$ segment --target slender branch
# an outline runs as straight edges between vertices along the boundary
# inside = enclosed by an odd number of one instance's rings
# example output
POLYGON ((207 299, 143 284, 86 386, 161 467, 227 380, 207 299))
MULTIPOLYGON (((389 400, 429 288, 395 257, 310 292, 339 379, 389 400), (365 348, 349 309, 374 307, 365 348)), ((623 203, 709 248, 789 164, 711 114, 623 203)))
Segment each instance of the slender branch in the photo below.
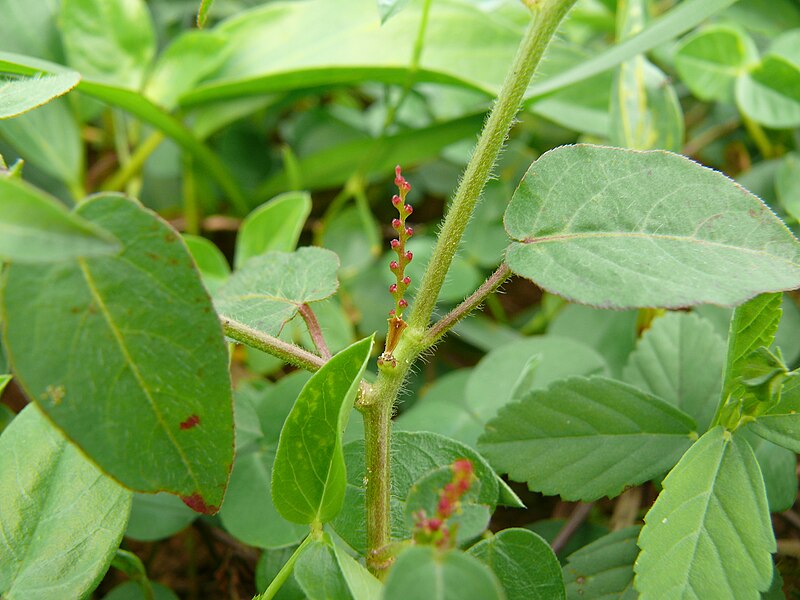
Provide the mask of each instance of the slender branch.
POLYGON ((508 266, 503 262, 494 273, 472 294, 426 331, 422 342, 427 348, 434 344, 462 319, 479 306, 487 297, 498 289, 512 274, 508 266))
POLYGON ((279 571, 266 590, 260 595, 253 600, 271 600, 278 592, 292 573, 296 562, 307 546, 315 538, 310 533, 297 548, 279 571))
POLYGON ((304 303, 299 306, 299 312, 306 323, 310 335, 313 342, 319 353, 325 361, 330 359, 332 355, 328 347, 318 321, 313 311, 308 304, 304 303))
POLYGON ((278 338, 256 330, 232 319, 224 316, 219 316, 225 335, 236 341, 278 357, 288 363, 312 372, 317 371, 327 362, 322 358, 295 345, 283 341, 278 338))
POLYGON ((582 503, 578 504, 571 514, 567 521, 558 533, 551 544, 553 552, 557 554, 564 548, 570 539, 589 515, 594 503, 582 503))
POLYGON ((535 17, 527 28, 520 46, 491 113, 487 120, 446 217, 416 296, 410 320, 411 328, 423 329, 427 327, 445 278, 467 225, 511 128, 535 69, 558 25, 576 0, 542 0, 530 3, 535 17))
POLYGON ((120 169, 102 184, 101 189, 105 191, 122 191, 129 181, 140 172, 146 161, 164 140, 165 136, 161 131, 155 130, 140 144, 126 162, 124 162, 120 169))

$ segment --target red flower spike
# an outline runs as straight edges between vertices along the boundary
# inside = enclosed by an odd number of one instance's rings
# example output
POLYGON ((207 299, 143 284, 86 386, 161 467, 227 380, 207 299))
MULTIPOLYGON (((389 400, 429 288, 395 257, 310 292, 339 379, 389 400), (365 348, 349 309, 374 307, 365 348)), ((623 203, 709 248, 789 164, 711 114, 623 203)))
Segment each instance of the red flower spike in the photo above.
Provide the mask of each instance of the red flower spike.
POLYGON ((399 239, 392 239, 390 243, 392 249, 397 249, 400 245, 401 243, 399 239))
POLYGON ((411 278, 407 276, 402 279, 402 283, 406 285, 407 287, 411 282, 411 278))

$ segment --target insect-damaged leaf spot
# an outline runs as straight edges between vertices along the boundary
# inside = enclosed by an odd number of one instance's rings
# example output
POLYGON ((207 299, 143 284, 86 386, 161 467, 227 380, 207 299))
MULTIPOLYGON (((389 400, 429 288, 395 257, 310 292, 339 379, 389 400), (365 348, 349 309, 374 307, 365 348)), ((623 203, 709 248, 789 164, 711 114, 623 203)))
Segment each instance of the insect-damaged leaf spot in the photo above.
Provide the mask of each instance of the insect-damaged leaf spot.
POLYGON ((180 423, 180 430, 187 430, 192 428, 199 424, 200 420, 199 416, 193 414, 184 421, 180 423))
POLYGON ((216 514, 219 510, 219 506, 212 505, 208 505, 202 497, 197 492, 189 496, 182 496, 181 499, 187 506, 196 512, 209 515, 216 514))

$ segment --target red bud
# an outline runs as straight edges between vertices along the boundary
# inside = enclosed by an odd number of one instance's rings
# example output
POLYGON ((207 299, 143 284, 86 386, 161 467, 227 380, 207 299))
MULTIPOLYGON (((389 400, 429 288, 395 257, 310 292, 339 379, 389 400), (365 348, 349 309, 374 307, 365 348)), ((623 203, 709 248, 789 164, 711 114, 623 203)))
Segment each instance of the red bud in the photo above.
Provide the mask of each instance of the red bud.
POLYGON ((405 204, 403 208, 406 214, 408 215, 412 214, 413 210, 413 208, 411 205, 407 204, 405 204))
POLYGON ((413 258, 413 254, 411 251, 407 251, 405 255, 406 260, 410 262, 413 258))
POLYGON ((397 290, 397 285, 395 284, 391 284, 389 287, 389 288, 390 293, 395 293, 397 290))
POLYGON ((397 207, 398 206, 400 205, 402 201, 400 197, 398 195, 394 195, 391 200, 393 205, 397 207))
POLYGON ((390 270, 394 271, 395 270, 399 268, 399 265, 397 261, 391 261, 389 267, 390 265, 390 270))
POLYGON ((407 286, 411 283, 411 281, 410 277, 407 276, 403 278, 402 282, 407 286))
POLYGON ((401 226, 402 228, 402 222, 398 219, 396 218, 392 220, 392 227, 396 230, 400 230, 401 226))
POLYGON ((404 308, 408 306, 408 302, 404 299, 400 299, 398 303, 398 305, 402 308, 404 308))
POLYGON ((400 245, 400 241, 397 239, 392 239, 390 243, 392 249, 395 249, 399 247, 400 245))
POLYGON ((405 232, 405 233, 407 237, 411 237, 413 234, 413 228, 409 227, 406 227, 405 232))

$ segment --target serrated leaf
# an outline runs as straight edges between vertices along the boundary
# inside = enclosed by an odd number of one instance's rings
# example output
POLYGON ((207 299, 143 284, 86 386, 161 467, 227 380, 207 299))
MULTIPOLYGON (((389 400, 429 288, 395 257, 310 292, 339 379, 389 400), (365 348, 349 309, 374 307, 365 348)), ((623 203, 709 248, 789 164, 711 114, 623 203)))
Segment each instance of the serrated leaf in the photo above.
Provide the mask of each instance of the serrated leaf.
POLYGON ((743 436, 750 445, 758 462, 764 481, 770 512, 782 512, 791 508, 796 500, 798 489, 797 458, 795 452, 768 441, 752 432, 751 428, 746 428, 737 431, 737 435, 743 436))
POLYGON ((118 256, 87 258, 70 263, 38 266, 12 264, 5 273, 3 289, 4 343, 21 387, 71 439, 106 472, 133 490, 149 492, 167 491, 181 496, 198 512, 216 512, 224 493, 233 457, 233 428, 228 355, 219 321, 180 236, 153 213, 121 195, 104 194, 80 203, 76 214, 113 234, 124 246, 118 256))
POLYGON ((754 455, 747 442, 719 427, 715 427, 703 436, 684 456, 663 482, 663 491, 645 518, 645 525, 639 537, 639 545, 642 551, 634 566, 636 573, 635 585, 643 600, 651 598, 703 598, 722 597, 734 599, 755 598, 769 587, 773 571, 771 554, 776 548, 762 477, 754 455))
POLYGON ((782 293, 762 294, 736 308, 731 318, 728 337, 728 348, 722 386, 720 422, 727 423, 729 419, 736 419, 741 411, 741 402, 748 390, 741 380, 755 353, 762 347, 768 348, 774 340, 782 314, 782 293))
POLYGON ((755 121, 771 128, 788 128, 800 126, 800 66, 780 55, 768 54, 756 67, 739 77, 736 84, 736 99, 739 109, 746 115, 755 121))
POLYGON ((334 519, 341 509, 344 502, 347 476, 342 446, 342 438, 373 344, 373 338, 365 338, 337 354, 312 376, 299 395, 281 431, 272 474, 272 497, 278 512, 289 521, 297 523, 326 523, 334 519))
POLYGON ((526 529, 513 528, 502 531, 495 535, 476 544, 469 549, 468 553, 490 567, 499 580, 508 599, 545 600, 557 600, 565 598, 564 583, 559 563, 549 544, 538 535, 526 529))
POLYGON ((784 447, 796 453, 800 453, 800 414, 770 414, 760 416, 753 422, 749 425, 749 429, 761 437, 780 446, 784 447))
POLYGON ((478 443, 479 450, 500 473, 507 473, 514 481, 526 481, 530 489, 550 495, 558 494, 568 500, 594 500, 604 496, 615 497, 627 486, 640 484, 670 469, 690 446, 695 424, 691 418, 666 402, 621 382, 599 377, 570 379, 555 383, 546 390, 533 392, 519 402, 507 405, 486 427, 486 431, 478 443))
POLYGON ((633 586, 634 573, 633 568, 634 562, 639 552, 637 541, 641 526, 632 526, 606 535, 575 552, 567 558, 567 563, 563 568, 567 597, 570 600, 589 598, 596 600, 607 599, 635 600, 639 597, 633 586))
POLYGON ((75 87, 80 80, 80 75, 76 72, 66 72, 55 75, 35 78, 26 78, 14 80, 0 81, 0 119, 4 119, 17 116, 41 106, 54 99, 65 94, 75 87))
POLYGON ((272 251, 290 252, 294 251, 306 220, 311 212, 311 196, 306 192, 287 192, 276 197, 260 206, 248 215, 242 223, 237 238, 234 264, 238 270, 248 259, 272 251))
POLYGON ((61 4, 60 27, 68 64, 83 75, 100 81, 133 89, 139 89, 156 49, 155 35, 147 4, 142 0, 63 0, 61 4))
POLYGON ((732 101, 734 84, 738 75, 745 71, 747 64, 758 59, 758 52, 753 41, 745 32, 734 26, 723 24, 718 24, 705 28, 686 39, 677 50, 675 57, 675 67, 682 80, 697 98, 707 101, 732 101))
POLYGON ((453 550, 442 553, 429 546, 413 546, 401 552, 391 570, 385 584, 382 600, 505 600, 506 596, 502 588, 490 569, 478 559, 457 550, 453 550))
POLYGON ((130 509, 131 493, 104 475, 56 430, 34 405, 28 405, 0 436, 0 537, 0 594, 6 600, 49 600, 53 598, 81 598, 95 588, 108 567, 122 538, 130 509))
POLYGON ((709 426, 718 404, 721 387, 721 376, 724 368, 726 352, 725 344, 709 321, 691 313, 675 312, 655 320, 650 328, 644 333, 623 372, 623 380, 672 404, 694 418, 700 431, 705 431, 709 426))
MULTIPOLYGON (((475 476, 482 482, 477 501, 494 509, 500 496, 500 479, 481 455, 464 444, 437 434, 423 433, 397 432, 392 437, 392 445, 390 454, 392 458, 391 471, 392 482, 390 498, 392 515, 403 515, 405 503, 413 484, 440 467, 451 465, 456 459, 467 458, 472 462, 475 476)), ((360 553, 366 553, 365 490, 364 440, 348 443, 344 449, 347 468, 347 487, 344 508, 333 524, 335 530, 350 546, 360 553)), ((392 518, 392 540, 404 540, 410 537, 411 531, 403 518, 392 518)))
POLYGON ((678 155, 662 151, 643 152, 588 145, 564 146, 545 153, 528 169, 505 214, 505 228, 513 240, 505 257, 513 272, 530 279, 547 290, 581 303, 605 307, 680 307, 702 303, 737 304, 759 293, 800 287, 800 243, 763 202, 721 174, 678 155))
POLYGON ((0 176, 0 258, 22 263, 43 262, 61 262, 84 256, 92 256, 114 254, 120 250, 121 246, 110 233, 75 214, 67 211, 58 201, 23 181, 0 176))
POLYGON ((220 288, 215 300, 218 313, 276 337, 287 322, 294 318, 302 304, 322 300, 334 294, 338 288, 337 271, 339 264, 338 257, 331 251, 314 247, 303 247, 292 253, 270 252, 254 257, 231 276, 225 285, 220 288))

